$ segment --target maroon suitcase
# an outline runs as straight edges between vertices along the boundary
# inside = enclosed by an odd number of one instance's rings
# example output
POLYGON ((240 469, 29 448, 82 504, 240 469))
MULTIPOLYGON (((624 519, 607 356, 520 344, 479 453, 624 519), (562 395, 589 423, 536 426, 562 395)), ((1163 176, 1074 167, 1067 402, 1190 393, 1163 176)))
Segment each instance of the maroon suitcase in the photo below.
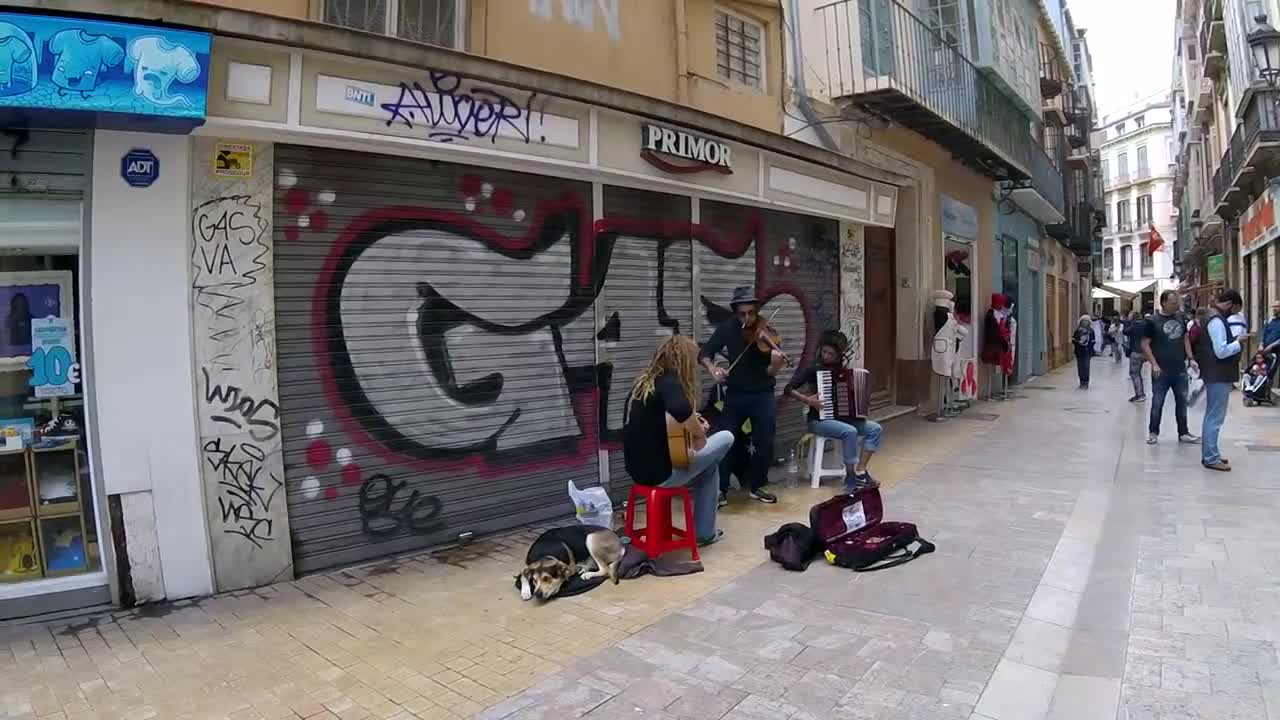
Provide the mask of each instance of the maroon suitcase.
POLYGON ((859 490, 853 494, 836 496, 813 507, 810 511, 810 525, 824 549, 824 555, 829 563, 860 571, 880 570, 906 563, 921 555, 933 552, 936 548, 933 544, 919 537, 918 530, 914 524, 902 522, 883 522, 883 501, 877 488, 859 490))

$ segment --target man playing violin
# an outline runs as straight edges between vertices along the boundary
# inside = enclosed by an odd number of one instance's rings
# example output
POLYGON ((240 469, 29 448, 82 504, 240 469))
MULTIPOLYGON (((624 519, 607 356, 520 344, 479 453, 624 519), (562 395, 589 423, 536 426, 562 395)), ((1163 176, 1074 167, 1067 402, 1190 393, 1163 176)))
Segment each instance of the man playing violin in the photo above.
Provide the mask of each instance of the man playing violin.
MULTIPOLYGON (((777 503, 777 498, 762 487, 768 482, 767 474, 772 454, 772 444, 776 427, 775 392, 776 376, 785 363, 785 357, 777 348, 761 342, 759 336, 767 329, 767 324, 759 314, 759 303, 751 287, 735 288, 730 304, 735 316, 718 326, 699 354, 699 361, 717 383, 725 383, 726 389, 719 427, 738 433, 745 420, 750 420, 754 451, 744 483, 752 498, 765 503, 777 503), (728 370, 715 365, 715 357, 722 352, 730 363, 728 370)), ((720 504, 726 504, 729 481, 729 462, 726 458, 719 470, 720 504)))
POLYGON ((660 343, 648 365, 635 380, 629 393, 623 441, 625 467, 634 481, 640 484, 668 487, 688 486, 693 500, 695 536, 700 545, 707 545, 719 540, 723 533, 716 528, 717 500, 719 489, 719 465, 734 443, 733 433, 722 431, 706 436, 707 424, 694 410, 700 399, 701 392, 696 360, 698 351, 696 343, 686 336, 674 335, 660 343), (688 468, 674 468, 667 436, 667 415, 685 426, 692 442, 688 468))

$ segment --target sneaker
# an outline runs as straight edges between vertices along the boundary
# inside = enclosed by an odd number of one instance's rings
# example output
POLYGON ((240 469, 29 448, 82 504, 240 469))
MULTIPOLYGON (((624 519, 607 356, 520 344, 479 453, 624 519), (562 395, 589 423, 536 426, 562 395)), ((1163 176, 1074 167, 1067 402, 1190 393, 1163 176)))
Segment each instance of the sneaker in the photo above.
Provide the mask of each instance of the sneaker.
POLYGON ((1148 435, 1146 441, 1148 445, 1153 445, 1157 444, 1158 440, 1158 436, 1153 433, 1148 435))
POLYGON ((881 485, 869 475, 868 471, 863 473, 851 475, 846 481, 846 494, 852 494, 860 490, 877 488, 881 485))
POLYGON ((718 529, 712 537, 708 539, 701 539, 696 542, 699 547, 705 547, 714 544, 719 541, 724 537, 724 531, 718 529))
POLYGON ((1214 463, 1207 463, 1202 466, 1208 469, 1223 472, 1230 472, 1232 469, 1230 464, 1221 460, 1214 463))
POLYGON ((1144 402, 1147 400, 1147 396, 1144 394, 1142 394, 1137 397, 1137 402, 1144 402))
POLYGON ((1144 398, 1140 395, 1135 395, 1128 399, 1129 403, 1135 403, 1139 402, 1144 398))
POLYGON ((750 496, 754 499, 767 504, 773 504, 777 502, 777 497, 762 489, 756 489, 751 491, 750 492, 750 496))
POLYGON ((727 506, 729 503, 726 491, 718 494, 717 508, 721 508, 727 506))
POLYGON ((1198 444, 1201 440, 1200 438, 1190 433, 1186 433, 1179 435, 1178 442, 1186 444, 1198 444))

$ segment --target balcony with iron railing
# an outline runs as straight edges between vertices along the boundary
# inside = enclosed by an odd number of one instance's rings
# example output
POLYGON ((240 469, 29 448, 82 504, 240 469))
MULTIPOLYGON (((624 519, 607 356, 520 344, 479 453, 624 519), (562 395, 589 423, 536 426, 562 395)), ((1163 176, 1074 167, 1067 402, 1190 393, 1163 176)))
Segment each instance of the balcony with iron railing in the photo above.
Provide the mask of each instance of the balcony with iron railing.
POLYGON ((1043 223, 1061 223, 1065 216, 1065 186, 1060 168, 1043 148, 1035 147, 1031 154, 1031 177, 1029 181, 1022 181, 1010 190, 1010 198, 1030 215, 1043 223))
POLYGON ((1010 99, 962 53, 963 38, 934 29, 894 0, 840 0, 817 8, 815 26, 823 27, 826 79, 834 102, 849 102, 910 129, 939 144, 968 165, 992 179, 1023 180, 1030 178, 1031 152, 1035 144, 1029 132, 1027 119, 1010 99))
POLYGON ((1259 88, 1252 92, 1212 180, 1214 213, 1226 218, 1237 217, 1261 191, 1267 180, 1280 174, 1280 90, 1259 88))
POLYGON ((1046 100, 1055 98, 1062 92, 1065 80, 1062 69, 1059 63, 1057 54, 1053 47, 1044 43, 1039 43, 1040 90, 1042 98, 1046 100))
POLYGON ((1131 182, 1129 171, 1125 170, 1120 170, 1106 180, 1106 190, 1114 190, 1129 185, 1131 182))

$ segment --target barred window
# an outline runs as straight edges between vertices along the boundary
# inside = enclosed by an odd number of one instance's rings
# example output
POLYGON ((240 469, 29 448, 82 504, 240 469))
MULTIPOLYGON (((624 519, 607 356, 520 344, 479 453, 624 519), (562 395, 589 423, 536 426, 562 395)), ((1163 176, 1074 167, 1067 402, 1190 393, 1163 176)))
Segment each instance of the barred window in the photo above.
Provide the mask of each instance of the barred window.
POLYGON ((716 11, 716 45, 717 69, 719 77, 763 91, 763 27, 756 22, 722 11, 716 11))
POLYGON ((414 41, 453 48, 461 48, 459 26, 459 0, 323 0, 321 19, 325 22, 362 31, 392 35, 414 41))

